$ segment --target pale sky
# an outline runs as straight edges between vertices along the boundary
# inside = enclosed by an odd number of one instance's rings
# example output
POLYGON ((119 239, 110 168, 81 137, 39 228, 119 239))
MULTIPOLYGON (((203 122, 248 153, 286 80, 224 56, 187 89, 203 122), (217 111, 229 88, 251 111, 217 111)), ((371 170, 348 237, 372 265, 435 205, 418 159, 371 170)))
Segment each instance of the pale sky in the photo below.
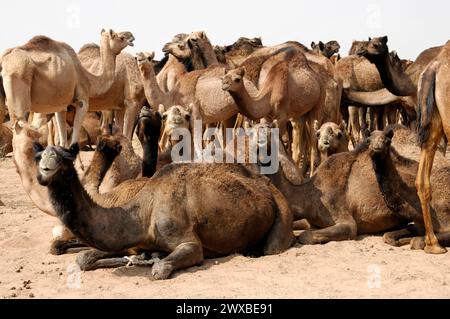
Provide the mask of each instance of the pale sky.
POLYGON ((119 31, 131 31, 136 36, 135 47, 126 49, 132 53, 143 51, 155 51, 158 57, 162 56, 161 47, 176 34, 204 30, 213 44, 231 44, 240 36, 254 37, 261 36, 264 45, 273 45, 289 40, 298 41, 308 46, 313 41, 323 41, 336 40, 341 44, 341 55, 346 55, 352 40, 363 40, 370 36, 389 35, 389 49, 396 50, 401 58, 415 58, 420 52, 429 47, 444 44, 450 37, 450 2, 446 0, 375 0, 371 1, 351 0, 332 1, 318 0, 174 0, 165 1, 113 0, 42 0, 36 1, 13 0, 2 3, 0 25, 1 50, 23 44, 35 35, 44 34, 56 40, 66 42, 77 51, 84 44, 90 42, 99 42, 100 32, 103 27, 119 31))

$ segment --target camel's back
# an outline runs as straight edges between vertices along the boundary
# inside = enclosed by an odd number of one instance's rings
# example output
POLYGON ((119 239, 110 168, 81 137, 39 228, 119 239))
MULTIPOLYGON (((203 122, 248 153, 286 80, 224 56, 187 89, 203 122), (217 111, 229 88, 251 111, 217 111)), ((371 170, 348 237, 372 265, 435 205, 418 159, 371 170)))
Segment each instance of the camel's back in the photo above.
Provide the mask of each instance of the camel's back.
POLYGON ((369 62, 366 58, 352 55, 341 59, 337 62, 335 67, 337 75, 343 82, 343 88, 350 88, 354 90, 365 91, 375 91, 384 88, 378 71, 375 65, 369 62))

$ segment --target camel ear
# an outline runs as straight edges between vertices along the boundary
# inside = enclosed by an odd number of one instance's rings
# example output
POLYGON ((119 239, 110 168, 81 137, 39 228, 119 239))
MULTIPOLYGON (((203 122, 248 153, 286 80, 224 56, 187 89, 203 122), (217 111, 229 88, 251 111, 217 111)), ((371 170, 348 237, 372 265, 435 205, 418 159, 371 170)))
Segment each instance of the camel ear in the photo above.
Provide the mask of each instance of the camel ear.
POLYGON ((102 27, 101 34, 101 35, 105 32, 107 31, 103 28, 102 27))
POLYGON ((163 104, 159 104, 158 109, 158 111, 162 116, 165 112, 165 108, 163 104))
POLYGON ((201 39, 205 39, 206 37, 206 33, 203 31, 202 30, 199 34, 199 35, 201 39))
POLYGON ((316 45, 314 41, 312 41, 311 44, 311 48, 314 49, 316 45))
POLYGON ((369 129, 367 128, 365 128, 362 132, 363 138, 369 140, 371 134, 369 129))
POLYGON ((339 129, 345 132, 346 130, 346 124, 344 120, 342 120, 339 126, 339 129))
POLYGON ((76 160, 75 159, 79 153, 80 152, 80 148, 78 143, 75 143, 71 145, 68 151, 71 156, 73 157, 72 160, 76 160))
POLYGON ((35 154, 42 153, 40 152, 44 151, 44 148, 39 142, 35 141, 34 143, 33 141, 33 149, 35 154))
POLYGON ((325 46, 325 44, 321 41, 319 41, 319 48, 320 50, 324 50, 325 46))
POLYGON ((155 56, 155 52, 153 50, 150 54, 149 52, 148 59, 150 61, 152 61, 153 60, 155 56))
POLYGON ((23 128, 16 119, 13 124, 12 129, 15 133, 16 134, 20 134, 20 132, 21 132, 23 128))
POLYGON ((313 124, 313 128, 316 133, 320 130, 320 126, 318 120, 315 120, 313 124))
POLYGON ((371 41, 373 39, 370 37, 369 36, 368 41, 371 41))
POLYGON ((194 108, 194 103, 190 103, 186 109, 189 113, 193 113, 192 112, 194 108))
POLYGON ((245 68, 243 67, 239 67, 237 71, 237 74, 242 77, 244 76, 245 72, 245 68))
POLYGON ((392 128, 390 128, 385 132, 385 136, 389 138, 390 139, 392 139, 394 135, 394 132, 392 128))

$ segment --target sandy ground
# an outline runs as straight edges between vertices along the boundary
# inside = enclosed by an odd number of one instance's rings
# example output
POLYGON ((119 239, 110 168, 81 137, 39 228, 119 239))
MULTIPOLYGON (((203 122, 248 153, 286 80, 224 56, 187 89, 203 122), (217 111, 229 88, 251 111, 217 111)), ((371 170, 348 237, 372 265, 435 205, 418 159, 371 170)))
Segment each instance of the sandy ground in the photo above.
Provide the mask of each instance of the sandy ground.
MULTIPOLYGON (((432 256, 420 251, 411 251, 409 247, 393 248, 383 243, 380 236, 364 236, 355 241, 333 242, 323 245, 293 247, 281 255, 256 258, 249 258, 239 255, 205 261, 204 265, 176 272, 171 279, 164 281, 152 281, 150 268, 134 267, 100 270, 82 273, 74 271, 75 254, 55 256, 48 254, 52 227, 56 224, 56 220, 35 208, 23 189, 11 158, 0 160, 0 199, 7 206, 0 206, 0 297, 7 298, 338 298, 395 298, 450 297, 450 254, 432 256)), ((410 155, 417 158, 418 152, 417 148, 409 148, 410 155)), ((436 163, 448 166, 448 161, 441 157, 436 163)), ((82 154, 87 158, 90 154, 82 154)))

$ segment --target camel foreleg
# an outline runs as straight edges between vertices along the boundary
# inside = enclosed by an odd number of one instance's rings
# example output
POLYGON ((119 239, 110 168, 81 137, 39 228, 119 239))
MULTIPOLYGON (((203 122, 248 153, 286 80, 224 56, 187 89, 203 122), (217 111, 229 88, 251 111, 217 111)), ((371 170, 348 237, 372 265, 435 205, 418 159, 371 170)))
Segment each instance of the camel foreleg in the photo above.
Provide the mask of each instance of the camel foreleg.
POLYGON ((352 221, 341 222, 329 227, 318 230, 307 230, 302 233, 297 239, 301 244, 309 244, 307 245, 316 244, 323 244, 332 241, 338 241, 355 239, 357 234, 357 228, 356 223, 353 219, 352 221))

